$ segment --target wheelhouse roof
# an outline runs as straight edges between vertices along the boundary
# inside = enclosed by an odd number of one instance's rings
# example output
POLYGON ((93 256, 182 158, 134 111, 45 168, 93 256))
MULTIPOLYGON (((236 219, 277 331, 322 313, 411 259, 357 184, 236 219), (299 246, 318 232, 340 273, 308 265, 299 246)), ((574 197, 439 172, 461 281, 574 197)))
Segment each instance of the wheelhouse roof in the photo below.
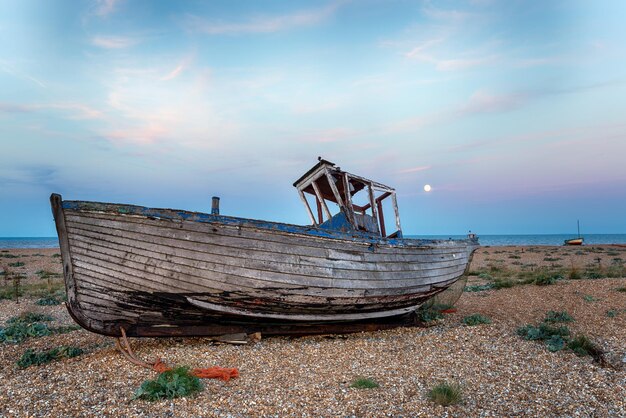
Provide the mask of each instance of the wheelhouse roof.
POLYGON ((395 189, 375 181, 343 171, 333 163, 319 157, 319 161, 293 184, 300 191, 315 195, 313 181, 318 180, 316 183, 323 198, 332 202, 338 203, 333 192, 332 187, 325 179, 326 172, 336 179, 335 185, 341 196, 345 196, 344 181, 341 181, 342 177, 347 176, 350 192, 350 196, 352 196, 370 184, 374 189, 386 192, 394 193, 395 189))

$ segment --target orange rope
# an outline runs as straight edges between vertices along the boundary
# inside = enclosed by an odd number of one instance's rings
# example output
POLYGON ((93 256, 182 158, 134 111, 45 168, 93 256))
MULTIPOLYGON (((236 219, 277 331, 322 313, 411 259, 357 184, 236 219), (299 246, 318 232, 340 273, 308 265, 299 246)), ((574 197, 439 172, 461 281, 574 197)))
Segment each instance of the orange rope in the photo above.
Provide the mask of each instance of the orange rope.
MULTIPOLYGON (((239 371, 235 368, 224 368, 217 366, 213 366, 213 367, 201 369, 192 369, 190 373, 195 376, 199 378, 213 378, 220 379, 228 382, 231 378, 235 378, 239 377, 239 371)), ((173 369, 166 364, 160 360, 162 359, 157 359, 152 366, 152 369, 159 373, 162 373, 173 369)))
MULTIPOLYGON (((162 373, 171 370, 173 369, 170 367, 159 358, 152 364, 141 361, 132 350, 129 342, 126 336, 125 330, 121 327, 122 338, 117 338, 116 343, 117 347, 128 360, 137 365, 148 368, 151 368, 157 372, 162 373)), ((237 368, 224 368, 217 366, 213 366, 213 367, 201 369, 192 369, 190 373, 199 378, 213 378, 228 381, 232 378, 240 377, 237 368)))

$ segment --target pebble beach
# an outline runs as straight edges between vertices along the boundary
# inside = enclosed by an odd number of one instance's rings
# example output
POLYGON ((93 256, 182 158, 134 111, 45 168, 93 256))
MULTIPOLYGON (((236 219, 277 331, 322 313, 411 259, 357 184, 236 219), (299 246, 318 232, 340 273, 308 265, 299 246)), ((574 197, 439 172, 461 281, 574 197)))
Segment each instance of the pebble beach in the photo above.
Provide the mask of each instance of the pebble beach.
MULTIPOLYGON (((586 278, 585 273, 625 267, 626 248, 607 246, 585 247, 484 247, 475 252, 466 286, 481 286, 504 272, 512 277, 543 269, 581 272, 577 281, 564 274, 553 285, 517 284, 508 287, 463 293, 454 308, 440 319, 423 326, 364 333, 293 338, 269 337, 244 345, 221 344, 206 338, 130 339, 137 356, 145 360, 163 359, 167 364, 197 367, 219 366, 237 368, 241 376, 230 381, 204 380, 205 390, 191 397, 152 402, 131 399, 143 381, 155 378, 156 372, 128 363, 115 348, 114 340, 82 330, 27 339, 19 344, 0 343, 0 417, 63 416, 88 417, 145 417, 350 416, 362 417, 393 416, 450 416, 461 417, 534 416, 567 417, 571 416, 626 417, 626 303, 626 277, 586 278), (605 360, 602 364, 588 356, 580 357, 568 350, 550 352, 541 342, 522 339, 516 331, 521 326, 540 323, 549 311, 566 311, 574 320, 567 324, 573 335, 585 334, 603 351, 605 360), (84 349, 84 355, 22 369, 15 364, 26 349, 41 350, 70 345, 84 349), (441 382, 457 382, 463 392, 460 403, 444 407, 429 400, 428 390, 441 382), (475 313, 491 319, 489 324, 466 326, 462 319, 475 313), (374 380, 379 387, 361 390, 350 386, 360 376, 374 380)), ((60 282, 61 265, 57 249, 13 249, 1 251, 0 266, 25 275, 24 286, 53 285, 60 282)), ((36 296, 24 295, 18 302, 0 299, 0 328, 11 318, 28 311, 52 315, 55 326, 74 324, 64 306, 38 306, 36 296)), ((5 290, 12 283, 2 279, 5 290)))

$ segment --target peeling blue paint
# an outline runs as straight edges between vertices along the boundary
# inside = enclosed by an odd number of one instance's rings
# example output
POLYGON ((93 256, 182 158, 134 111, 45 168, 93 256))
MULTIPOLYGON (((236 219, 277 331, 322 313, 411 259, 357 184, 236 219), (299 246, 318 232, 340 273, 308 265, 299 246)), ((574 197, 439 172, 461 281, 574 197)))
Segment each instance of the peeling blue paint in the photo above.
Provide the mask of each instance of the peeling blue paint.
MULTIPOLYGON (((194 222, 225 225, 240 227, 250 227, 267 230, 326 238, 348 240, 372 245, 381 244, 401 247, 409 245, 413 246, 417 245, 426 246, 442 242, 435 240, 392 238, 382 238, 371 233, 353 230, 350 224, 350 230, 346 229, 347 218, 337 216, 319 227, 295 225, 275 222, 202 213, 168 209, 151 208, 132 205, 115 204, 95 202, 77 201, 62 201, 62 209, 67 210, 103 212, 141 216, 178 222, 194 222)), ((462 240, 455 243, 466 244, 470 240, 462 240)))

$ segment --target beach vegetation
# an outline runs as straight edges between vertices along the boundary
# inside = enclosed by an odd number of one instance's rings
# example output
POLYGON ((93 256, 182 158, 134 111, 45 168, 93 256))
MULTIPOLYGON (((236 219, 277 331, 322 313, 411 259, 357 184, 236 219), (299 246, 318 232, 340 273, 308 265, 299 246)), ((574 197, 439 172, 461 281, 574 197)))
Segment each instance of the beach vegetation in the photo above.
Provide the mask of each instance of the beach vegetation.
POLYGON ((11 267, 21 267, 25 266, 25 263, 23 262, 16 262, 12 263, 8 263, 8 266, 11 267))
POLYGON ((480 314, 472 314, 474 315, 470 315, 463 318, 462 321, 465 325, 472 326, 483 324, 490 324, 491 320, 487 317, 480 314))
POLYGON ((542 260, 549 262, 553 262, 557 261, 562 260, 562 258, 556 257, 546 257, 542 260))
POLYGON ((14 258, 19 258, 19 256, 8 253, 2 253, 4 254, 0 254, 0 257, 3 258, 11 259, 14 258))
POLYGON ((60 253, 56 253, 51 256, 53 258, 57 258, 61 257, 61 254, 60 253))
POLYGON ((565 326, 561 326, 557 327, 549 325, 545 323, 541 323, 539 326, 535 326, 528 324, 524 326, 517 329, 517 334, 524 338, 524 339, 533 341, 538 340, 545 341, 549 339, 554 336, 566 337, 570 335, 569 329, 565 326))
POLYGON ((582 357, 585 356, 591 356, 596 359, 600 359, 603 355, 603 351, 592 341, 586 336, 581 334, 573 338, 568 342, 567 347, 571 350, 577 355, 582 357))
POLYGON ((466 292, 478 292, 483 291, 490 290, 494 288, 493 283, 487 283, 489 284, 477 285, 469 285, 464 288, 465 293, 466 292))
POLYGON ((564 340, 563 336, 557 335, 553 335, 546 339, 545 342, 546 348, 551 352, 556 352, 561 350, 565 347, 566 343, 565 338, 564 340))
POLYGON ((27 349, 16 363, 21 368, 26 368, 35 365, 43 365, 62 358, 72 358, 83 354, 84 352, 81 348, 72 346, 61 346, 49 350, 39 351, 31 349, 27 349))
POLYGON ((18 344, 29 338, 43 337, 53 334, 62 334, 74 331, 81 328, 79 326, 73 325, 55 327, 51 327, 47 324, 54 319, 49 315, 33 312, 24 312, 18 316, 10 318, 6 321, 5 327, 0 327, 0 342, 7 343, 14 343, 18 344))
POLYGON ((358 377, 360 378, 355 379, 350 386, 351 388, 362 389, 369 389, 378 388, 379 384, 374 380, 370 378, 362 377, 358 377))
POLYGON ((443 315, 440 311, 435 309, 429 308, 424 309, 420 308, 419 310, 418 308, 418 317, 420 321, 426 323, 431 322, 442 319, 443 315))
POLYGON ((58 305, 62 303, 61 299, 60 301, 56 296, 51 295, 47 295, 37 300, 35 303, 36 304, 40 306, 54 306, 58 305))
POLYGON ((584 277, 588 279, 599 279, 605 277, 605 276, 603 273, 596 269, 597 270, 586 270, 584 274, 584 277))
POLYGON ((563 277, 558 274, 539 274, 535 279, 534 283, 539 286, 551 285, 556 283, 558 279, 559 281, 563 277))
POLYGON ((14 317, 9 318, 6 322, 7 325, 22 323, 47 322, 54 320, 50 315, 29 311, 25 311, 19 315, 14 317))
POLYGON ((615 309, 611 309, 606 311, 606 316, 610 318, 612 318, 616 317, 619 313, 619 311, 615 309))
MULTIPOLYGON (((498 265, 494 264, 490 264, 488 265, 490 273, 497 273, 501 272, 505 270, 505 267, 503 266, 498 265)), ((497 260, 498 262, 502 262, 504 260, 497 260)))
POLYGON ((44 270, 38 270, 38 271, 34 273, 41 279, 59 278, 62 276, 58 273, 56 273, 44 270))
POLYGON ((619 287, 615 289, 616 291, 621 292, 626 292, 626 286, 621 286, 623 287, 619 287))
POLYGON ((561 323, 570 322, 574 321, 574 318, 569 315, 566 311, 548 311, 545 317, 544 322, 551 323, 561 323))
POLYGON ((462 392, 460 384, 454 383, 442 382, 437 385, 430 390, 428 394, 428 398, 435 403, 439 405, 446 406, 457 404, 461 401, 462 397, 462 392))
POLYGON ((575 267, 572 267, 569 271, 567 277, 571 280, 577 280, 582 279, 582 275, 581 275, 579 270, 575 267))
POLYGON ((160 373, 157 379, 144 381, 136 391, 132 399, 142 399, 150 401, 155 401, 163 399, 172 399, 180 397, 184 397, 192 395, 202 390, 203 386, 199 378, 191 374, 188 367, 176 367, 174 369, 160 373))
MULTIPOLYGON (((0 300, 8 299, 8 300, 17 298, 16 297, 16 288, 13 286, 4 286, 0 287, 0 300)), ((21 290, 18 286, 17 291, 17 295, 18 297, 23 295, 22 288, 21 290)))
POLYGON ((600 300, 598 299, 597 299, 591 295, 586 295, 588 294, 584 295, 583 296, 583 300, 586 302, 594 302, 600 300))
POLYGON ((494 280, 493 284, 493 288, 497 290, 506 288, 510 288, 515 286, 515 282, 509 279, 501 279, 499 278, 494 280))
POLYGON ((0 342, 9 343, 20 343, 26 339, 32 337, 39 337, 46 336, 51 334, 50 330, 47 325, 39 322, 27 324, 18 324, 10 325, 4 328, 0 328, 0 342))

